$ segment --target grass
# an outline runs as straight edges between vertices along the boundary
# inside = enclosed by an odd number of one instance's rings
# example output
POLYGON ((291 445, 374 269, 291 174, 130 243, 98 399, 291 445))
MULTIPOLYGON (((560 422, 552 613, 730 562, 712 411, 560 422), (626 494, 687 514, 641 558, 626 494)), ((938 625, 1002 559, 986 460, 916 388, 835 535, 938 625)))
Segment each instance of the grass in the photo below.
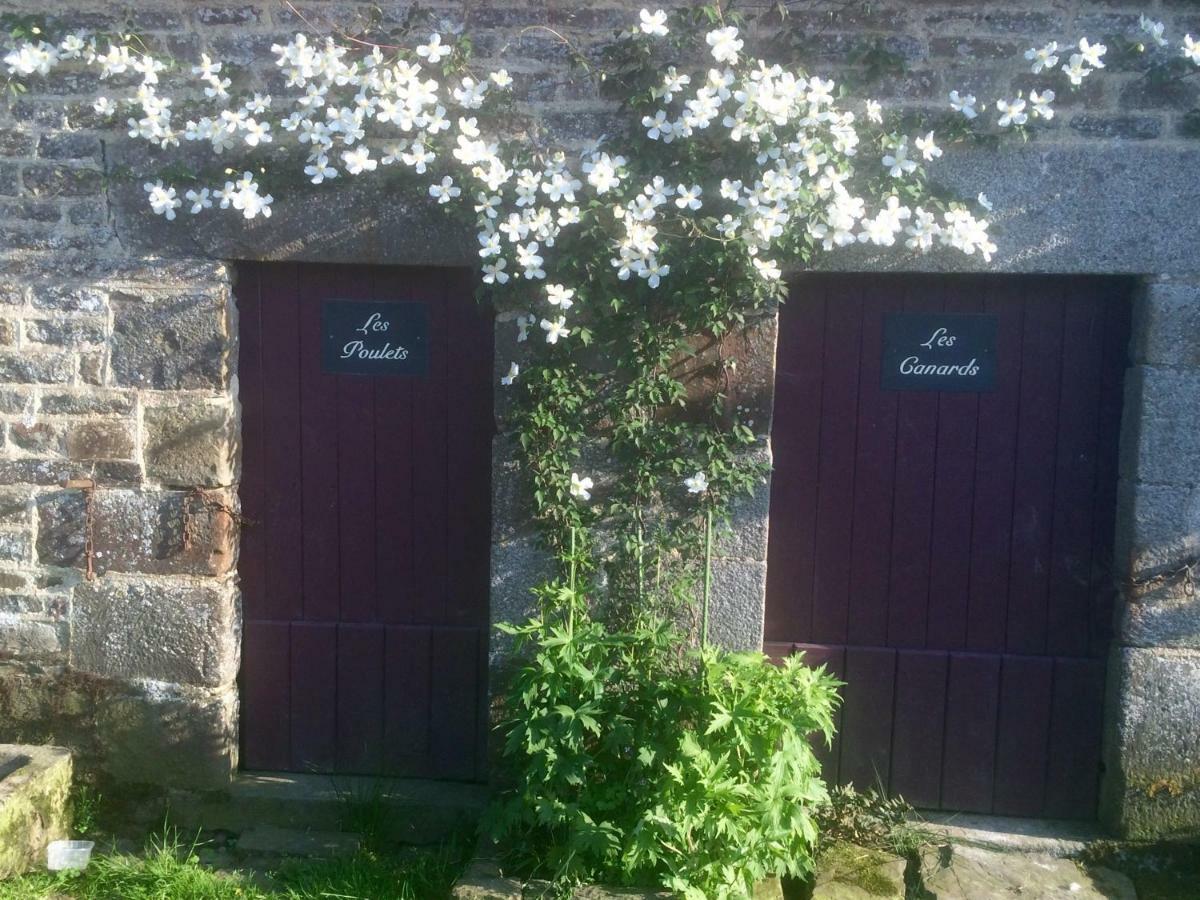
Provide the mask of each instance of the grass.
POLYGON ((264 887, 243 873, 217 872, 202 865, 196 854, 196 845, 181 841, 171 829, 151 840, 143 855, 117 854, 96 856, 84 873, 34 874, 0 882, 0 900, 435 900, 447 897, 464 860, 464 852, 453 844, 439 850, 390 854, 366 850, 348 859, 288 861, 270 875, 271 887, 264 887))

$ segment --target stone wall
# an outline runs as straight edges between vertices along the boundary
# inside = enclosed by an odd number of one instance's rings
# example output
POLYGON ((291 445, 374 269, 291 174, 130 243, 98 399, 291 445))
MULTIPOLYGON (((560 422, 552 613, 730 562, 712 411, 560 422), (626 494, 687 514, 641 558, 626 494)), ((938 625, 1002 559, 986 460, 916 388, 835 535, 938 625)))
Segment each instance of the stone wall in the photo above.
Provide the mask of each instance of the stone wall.
MULTIPOLYGON (((139 180, 122 176, 124 166, 154 169, 154 153, 96 122, 92 81, 65 69, 0 104, 0 656, 0 739, 66 742, 118 778, 206 787, 223 784, 236 766, 236 670, 238 666, 236 320, 228 261, 255 259, 438 265, 474 263, 471 235, 449 230, 441 218, 362 183, 299 189, 278 200, 273 218, 251 223, 219 215, 167 223, 149 213, 139 180)), ((1200 555, 1197 326, 1200 297, 1194 210, 1200 209, 1200 154, 1187 114, 1197 103, 1196 80, 1151 86, 1115 62, 1077 94, 1060 96, 1060 116, 1027 145, 949 151, 937 177, 969 197, 986 190, 997 205, 999 256, 991 265, 957 256, 856 253, 831 258, 828 265, 849 271, 878 269, 1122 273, 1148 277, 1136 311, 1136 365, 1129 381, 1120 513, 1123 574, 1130 586, 1114 653, 1108 752, 1108 817, 1131 831, 1182 830, 1200 826, 1197 792, 1200 659, 1196 604, 1177 571, 1200 555)), ((902 62, 904 69, 858 88, 893 105, 938 109, 952 87, 991 97, 1035 86, 1019 53, 1044 39, 1131 33, 1142 9, 1166 20, 1169 34, 1200 33, 1200 11, 1192 0, 871 0, 797 0, 787 26, 768 30, 818 72, 864 78, 867 54, 902 62)), ((441 21, 468 29, 482 64, 506 65, 546 129, 567 142, 614 130, 613 109, 568 62, 563 37, 586 49, 632 20, 641 2, 435 1, 424 5, 441 21)), ((128 5, 128 25, 189 60, 201 50, 271 78, 270 46, 298 29, 353 28, 373 5, 329 0, 298 2, 139 0, 128 5)), ((718 564, 716 633, 733 646, 753 645, 761 634, 767 512, 765 491, 740 514, 718 564)), ((542 564, 511 488, 511 435, 496 439, 493 616, 519 614, 542 564)), ((758 421, 765 438, 773 377, 773 325, 769 322, 746 353, 744 394, 764 410, 758 421)), ((124 7, 82 0, 67 23, 96 29, 126 27, 124 7)), ((511 359, 513 328, 502 316, 497 331, 497 363, 511 359)), ((382 2, 384 25, 403 22, 408 2, 382 2)), ((0 0, 0 12, 41 13, 33 0, 0 0)))
POLYGON ((1107 804, 1109 816, 1130 834, 1194 833, 1200 820, 1200 279, 1148 280, 1136 300, 1132 368, 1127 377, 1116 560, 1127 602, 1121 606, 1110 681, 1107 804))

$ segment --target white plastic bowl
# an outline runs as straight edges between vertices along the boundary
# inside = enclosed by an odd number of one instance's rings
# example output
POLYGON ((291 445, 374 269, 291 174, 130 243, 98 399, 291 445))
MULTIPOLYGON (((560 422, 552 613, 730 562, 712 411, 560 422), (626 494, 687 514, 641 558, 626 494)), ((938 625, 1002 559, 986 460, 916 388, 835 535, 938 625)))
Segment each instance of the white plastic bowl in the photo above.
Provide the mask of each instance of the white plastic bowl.
POLYGON ((82 870, 86 868, 95 845, 93 841, 71 840, 58 840, 50 843, 47 848, 47 867, 49 871, 72 870, 82 870))

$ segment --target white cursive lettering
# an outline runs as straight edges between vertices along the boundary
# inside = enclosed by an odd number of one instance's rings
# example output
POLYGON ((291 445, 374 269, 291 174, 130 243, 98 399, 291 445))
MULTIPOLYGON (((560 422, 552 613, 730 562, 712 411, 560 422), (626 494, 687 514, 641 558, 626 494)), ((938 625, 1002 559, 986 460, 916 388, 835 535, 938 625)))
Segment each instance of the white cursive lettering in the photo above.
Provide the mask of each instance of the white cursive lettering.
POLYGON ((341 359, 380 360, 406 360, 409 354, 409 350, 401 346, 392 347, 389 341, 381 347, 367 347, 362 340, 356 340, 344 344, 341 359))
POLYGON ((387 331, 390 327, 390 322, 381 319, 380 313, 372 313, 363 324, 356 331, 365 335, 371 332, 378 332, 387 331))
POLYGON ((933 333, 928 340, 919 346, 932 350, 934 346, 943 347, 953 347, 956 341, 956 336, 949 333, 947 329, 943 327, 939 327, 933 333))
POLYGON ((938 364, 922 363, 918 356, 911 356, 906 358, 900 363, 899 370, 901 374, 923 376, 942 376, 953 375, 971 377, 978 375, 980 370, 976 357, 962 364, 938 364))

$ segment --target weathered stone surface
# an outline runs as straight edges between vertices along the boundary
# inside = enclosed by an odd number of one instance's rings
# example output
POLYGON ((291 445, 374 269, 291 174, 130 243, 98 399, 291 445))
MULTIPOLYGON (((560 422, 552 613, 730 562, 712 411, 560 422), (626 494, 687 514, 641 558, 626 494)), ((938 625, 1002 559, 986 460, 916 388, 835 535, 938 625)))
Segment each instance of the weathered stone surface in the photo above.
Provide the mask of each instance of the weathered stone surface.
POLYGON ((102 755, 101 762, 106 772, 119 780, 128 782, 210 790, 226 788, 237 766, 237 710, 236 693, 232 688, 215 691, 200 691, 148 684, 141 692, 114 697, 96 712, 96 732, 102 755))
POLYGON ((113 311, 113 335, 111 341, 111 363, 114 380, 121 386, 166 390, 227 389, 231 375, 233 341, 228 298, 223 290, 205 293, 159 296, 113 293, 111 300, 113 311))
POLYGON ((71 663, 74 668, 102 676, 212 686, 230 684, 236 674, 238 658, 238 625, 233 590, 226 584, 208 582, 188 583, 165 579, 137 579, 111 575, 78 585, 74 593, 71 663))
POLYGON ((165 485, 176 486, 208 485, 213 486, 234 484, 238 477, 235 429, 236 425, 232 405, 226 401, 187 401, 172 405, 148 407, 144 412, 144 457, 147 476, 165 485))
POLYGON ((65 622, 52 622, 18 618, 14 618, 10 615, 0 614, 0 654, 31 660, 57 656, 65 650, 67 626, 65 622))
POLYGON ((361 840, 359 836, 345 832, 286 828, 263 825, 248 829, 239 836, 238 851, 248 853, 292 857, 307 857, 328 858, 352 856, 360 848, 361 840))
POLYGON ((766 561, 715 559, 712 565, 712 586, 709 625, 709 638, 715 643, 733 650, 761 650, 763 638, 766 579, 766 561))
POLYGON ((920 861, 923 886, 928 893, 940 900, 974 900, 1014 896, 1036 900, 1069 897, 1085 900, 1136 900, 1136 892, 1127 877, 1106 870, 1093 876, 1073 861, 1044 855, 1003 853, 974 847, 946 845, 928 848, 922 852, 920 861))
MULTIPOLYGON (((231 571, 236 561, 237 529, 227 510, 236 509, 236 498, 228 492, 218 491, 197 495, 174 491, 97 490, 93 496, 93 569, 99 574, 114 572, 153 574, 220 575, 231 571)), ((85 568, 85 496, 78 490, 45 492, 37 500, 39 522, 37 549, 39 562, 47 565, 85 568)))
POLYGON ((68 837, 70 824, 70 794, 73 768, 71 755, 66 748, 9 744, 0 744, 0 880, 44 866, 47 845, 52 841, 68 837))
POLYGON ((1197 426, 1197 411, 1200 407, 1200 371, 1172 369, 1154 366, 1136 366, 1127 373, 1125 387, 1125 404, 1123 424, 1121 474, 1123 478, 1143 482, 1194 485, 1198 481, 1195 461, 1200 458, 1200 430, 1197 426))
POLYGON ((750 457, 753 461, 765 464, 768 470, 766 478, 757 486, 752 496, 740 495, 732 502, 730 529, 717 529, 714 542, 714 555, 718 557, 765 561, 767 557, 767 550, 770 498, 770 476, 771 454, 766 445, 755 448, 750 457))
POLYGON ((1134 361, 1142 364, 1185 367, 1200 370, 1200 283, 1180 280, 1148 282, 1139 292, 1135 300, 1133 320, 1134 328, 1132 343, 1134 361))
MULTIPOLYGON (((502 543, 493 544, 491 556, 490 603, 491 623, 508 622, 520 623, 526 620, 537 607, 531 589, 555 575, 555 565, 547 551, 540 546, 534 536, 528 534, 502 543)), ((492 662, 497 663, 509 644, 509 640, 492 628, 490 632, 492 662)))
POLYGON ((1200 828, 1200 652, 1157 648, 1121 648, 1114 652, 1110 709, 1107 717, 1106 764, 1109 775, 1105 778, 1102 805, 1109 823, 1129 837, 1160 837, 1193 833, 1200 828))
POLYGON ((503 877, 495 863, 489 860, 475 860, 458 880, 453 889, 451 896, 454 900, 522 900, 522 888, 519 880, 503 877))
POLYGON ((66 434, 65 447, 67 455, 74 460, 88 460, 109 459, 130 460, 134 458, 135 446, 135 439, 130 425, 119 421, 88 421, 73 425, 66 434))
POLYGON ((1200 554, 1200 479, 1194 484, 1165 484, 1143 483, 1127 479, 1119 485, 1120 507, 1123 513, 1118 519, 1116 531, 1115 560, 1118 570, 1139 579, 1172 571, 1195 560, 1200 554))
POLYGON ((1194 233, 1189 228, 1163 229, 1162 222, 1189 222, 1200 201, 1200 183, 1192 175, 1200 164, 1200 147, 1169 148, 1116 141, 1092 141, 1078 144, 1008 144, 998 151, 958 148, 947 151, 937 168, 937 180, 961 196, 972 197, 984 190, 993 202, 1000 250, 992 262, 946 250, 923 256, 892 252, 880 253, 866 249, 828 254, 816 262, 821 269, 848 271, 957 271, 1087 273, 1152 273, 1188 275, 1196 270, 1194 233))
POLYGON ((837 843, 824 849, 818 859, 812 900, 869 900, 874 897, 883 900, 904 900, 906 860, 895 855, 844 843, 837 843))

